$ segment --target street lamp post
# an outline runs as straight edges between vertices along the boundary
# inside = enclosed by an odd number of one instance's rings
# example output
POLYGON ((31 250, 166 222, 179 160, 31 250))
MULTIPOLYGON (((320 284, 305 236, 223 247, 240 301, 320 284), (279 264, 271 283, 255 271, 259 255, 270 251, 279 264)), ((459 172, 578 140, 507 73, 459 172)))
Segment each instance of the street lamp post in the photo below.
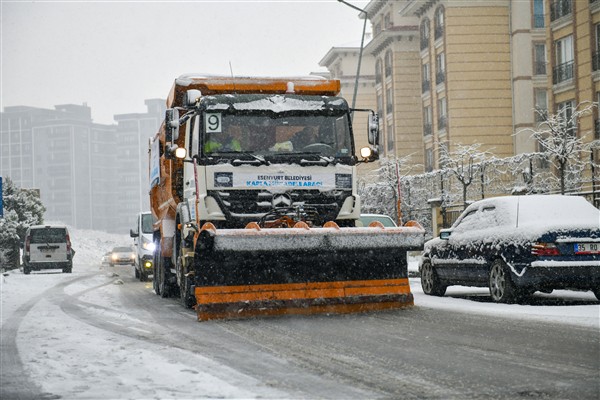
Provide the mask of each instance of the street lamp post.
MULTIPOLYGON (((366 29, 366 26, 368 18, 368 14, 365 10, 355 6, 343 0, 338 0, 338 2, 342 3, 364 14, 364 21, 361 42, 357 70, 355 79, 355 83, 352 104, 352 109, 354 109, 356 104, 357 91, 362 59, 363 50, 364 46, 364 41, 366 29)), ((353 119, 354 112, 352 110, 351 118, 353 119)))

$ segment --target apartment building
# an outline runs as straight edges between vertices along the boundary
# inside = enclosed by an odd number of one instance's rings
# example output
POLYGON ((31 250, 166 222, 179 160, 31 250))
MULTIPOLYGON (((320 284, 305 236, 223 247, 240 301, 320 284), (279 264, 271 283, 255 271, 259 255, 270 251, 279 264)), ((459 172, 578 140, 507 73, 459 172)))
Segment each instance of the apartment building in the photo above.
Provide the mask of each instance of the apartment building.
MULTIPOLYGON (((365 8, 372 26, 373 37, 364 50, 373 60, 364 59, 363 64, 374 63, 377 110, 382 118, 383 155, 405 158, 429 171, 440 168, 440 155, 444 150, 453 151, 459 145, 481 144, 480 150, 492 152, 498 158, 542 150, 530 134, 536 129, 546 113, 564 112, 566 116, 579 104, 598 101, 600 97, 600 1, 545 0, 379 0, 370 2, 365 8)), ((579 135, 597 131, 598 112, 580 120, 579 135)), ((594 133, 585 139, 594 139, 594 133)))
MULTIPOLYGON (((548 73, 548 106, 554 112, 569 117, 575 108, 580 108, 600 100, 600 1, 596 0, 585 1, 563 0, 548 0, 543 4, 546 8, 545 18, 546 26, 546 42, 548 61, 550 67, 548 73)), ((590 142, 595 139, 600 139, 598 124, 598 108, 593 113, 583 116, 579 121, 579 126, 575 127, 578 135, 583 138, 584 142, 590 142)), ((598 155, 596 149, 596 161, 598 155)))
POLYGON ((149 210, 149 200, 148 157, 149 139, 157 133, 165 114, 166 104, 165 99, 149 99, 144 101, 148 112, 141 113, 118 114, 113 117, 117 123, 116 132, 116 144, 113 150, 118 160, 119 170, 118 179, 112 184, 117 188, 116 201, 120 206, 114 212, 119 216, 114 229, 127 233, 130 227, 133 227, 137 213, 149 210))
MULTIPOLYGON (((358 109, 369 109, 376 110, 375 83, 374 63, 371 55, 363 51, 358 87, 356 91, 356 100, 354 97, 354 91, 360 51, 360 47, 333 47, 328 52, 320 61, 319 65, 328 69, 329 73, 326 77, 332 79, 339 79, 341 83, 341 90, 340 95, 346 99, 351 107, 354 102, 354 107, 358 109)), ((357 150, 368 145, 367 130, 368 113, 358 112, 353 115, 353 124, 355 141, 355 145, 357 150)), ((370 40, 370 35, 366 34, 365 44, 370 40)))
POLYGON ((90 108, 86 105, 58 105, 53 109, 20 106, 6 107, 1 114, 0 147, 0 176, 9 177, 19 188, 38 189, 46 210, 45 221, 59 221, 81 229, 90 229, 127 233, 137 212, 148 209, 147 158, 148 140, 157 130, 164 115, 165 101, 156 99, 146 100, 147 113, 121 114, 114 117, 118 125, 97 124, 92 121, 90 108))

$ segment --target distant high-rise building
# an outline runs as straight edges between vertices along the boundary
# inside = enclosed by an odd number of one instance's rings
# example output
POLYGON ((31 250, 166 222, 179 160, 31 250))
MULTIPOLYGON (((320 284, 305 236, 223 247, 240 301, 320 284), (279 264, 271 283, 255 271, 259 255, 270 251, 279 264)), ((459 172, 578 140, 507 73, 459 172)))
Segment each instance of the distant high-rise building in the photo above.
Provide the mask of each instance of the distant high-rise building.
POLYGON ((117 122, 116 153, 118 160, 119 170, 118 179, 115 185, 117 191, 116 198, 120 206, 116 212, 119 216, 117 227, 119 231, 127 231, 134 225, 136 213, 149 210, 148 151, 149 147, 149 139, 157 133, 164 116, 167 102, 163 99, 150 99, 145 101, 147 108, 147 113, 116 114, 114 117, 117 122))
POLYGON ((92 122, 90 108, 86 105, 57 105, 54 110, 23 106, 5 107, 0 116, 1 121, 0 140, 0 176, 9 177, 18 187, 39 189, 41 198, 47 209, 45 216, 46 221, 59 221, 81 229, 92 229, 123 233, 127 233, 137 212, 148 209, 147 157, 148 139, 156 133, 164 114, 165 100, 146 100, 147 113, 115 115, 116 125, 97 124, 92 122))

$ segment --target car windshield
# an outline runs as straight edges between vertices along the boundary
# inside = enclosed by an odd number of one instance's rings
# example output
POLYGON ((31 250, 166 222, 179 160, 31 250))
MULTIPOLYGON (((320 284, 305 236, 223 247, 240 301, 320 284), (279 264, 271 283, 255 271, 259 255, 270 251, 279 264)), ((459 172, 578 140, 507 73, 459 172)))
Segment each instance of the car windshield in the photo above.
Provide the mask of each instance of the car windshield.
POLYGON ((32 244, 51 243, 62 243, 66 242, 66 232, 65 228, 44 228, 40 229, 32 229, 30 233, 30 238, 32 244))
POLYGON ((117 247, 113 249, 113 252, 117 253, 128 252, 132 252, 132 249, 129 247, 117 247))

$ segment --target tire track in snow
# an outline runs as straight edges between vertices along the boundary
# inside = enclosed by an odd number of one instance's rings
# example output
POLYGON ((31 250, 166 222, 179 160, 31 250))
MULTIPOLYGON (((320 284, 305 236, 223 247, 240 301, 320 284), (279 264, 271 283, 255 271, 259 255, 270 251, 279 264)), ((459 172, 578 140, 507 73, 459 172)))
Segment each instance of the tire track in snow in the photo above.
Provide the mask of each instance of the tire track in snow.
POLYGON ((44 393, 41 388, 27 372, 20 356, 16 341, 18 331, 23 321, 35 305, 41 300, 48 297, 53 297, 57 292, 62 290, 67 286, 77 281, 89 278, 90 275, 84 275, 60 282, 56 285, 47 289, 43 292, 25 303, 16 310, 13 314, 2 326, 2 332, 0 340, 0 398, 14 400, 45 400, 58 399, 62 397, 49 393, 44 393))

